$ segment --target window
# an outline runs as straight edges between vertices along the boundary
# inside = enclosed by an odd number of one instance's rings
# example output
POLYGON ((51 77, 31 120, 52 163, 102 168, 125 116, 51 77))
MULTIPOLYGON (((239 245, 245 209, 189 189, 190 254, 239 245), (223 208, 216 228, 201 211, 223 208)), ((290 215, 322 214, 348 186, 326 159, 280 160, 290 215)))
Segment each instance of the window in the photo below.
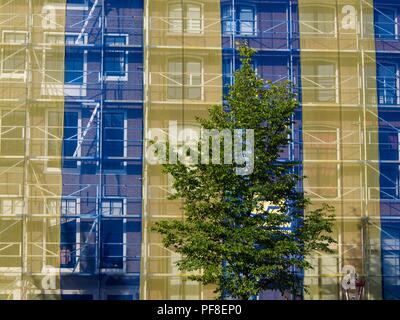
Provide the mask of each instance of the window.
MULTIPOLYGON (((313 194, 314 199, 317 198, 336 198, 339 196, 338 189, 339 173, 338 167, 334 164, 320 164, 316 162, 308 168, 308 181, 304 184, 304 188, 305 192, 313 194)), ((349 179, 353 177, 347 177, 349 179)))
MULTIPOLYGON (((60 213, 60 201, 57 199, 47 199, 45 203, 45 209, 44 211, 46 215, 54 216, 58 216, 60 213)), ((38 214, 42 214, 44 213, 38 212, 36 213, 38 214)))
POLYGON ((123 202, 122 200, 117 199, 115 200, 111 200, 103 201, 102 204, 102 215, 107 216, 122 216, 124 215, 123 202))
MULTIPOLYGON (((26 50, 25 46, 17 46, 9 47, 5 46, 5 47, 1 49, 1 77, 7 78, 20 79, 25 79, 26 73, 26 50)), ((27 38, 27 32, 10 32, 4 31, 2 42, 8 44, 26 44, 27 38)))
POLYGON ((126 64, 125 53, 121 51, 111 51, 113 52, 108 52, 106 53, 105 62, 105 69, 106 77, 110 80, 114 78, 116 79, 125 77, 126 75, 126 64))
MULTIPOLYGON (((384 299, 392 300, 397 300, 399 296, 400 274, 400 235, 397 228, 397 225, 392 222, 386 222, 382 227, 383 230, 382 235, 381 243, 382 253, 382 266, 383 284, 385 288, 385 294, 384 299)), ((374 242, 373 245, 378 246, 378 244, 374 242)))
POLYGON ((12 44, 26 44, 27 42, 27 33, 25 32, 8 32, 4 31, 3 34, 3 43, 12 44))
POLYGON ((397 34, 397 26, 396 11, 391 9, 374 9, 375 15, 375 33, 377 38, 391 39, 395 39, 397 34))
POLYGON ((86 36, 84 35, 79 38, 79 41, 78 39, 79 35, 75 35, 67 34, 65 36, 65 44, 70 45, 74 45, 78 44, 83 45, 85 42, 85 38, 86 36))
POLYGON ((334 63, 324 62, 316 62, 305 64, 303 66, 303 91, 305 96, 307 94, 306 101, 315 102, 324 102, 335 103, 337 100, 337 87, 336 68, 334 63))
POLYGON ((62 85, 62 81, 64 80, 65 75, 67 72, 67 70, 65 70, 65 74, 62 69, 62 65, 60 65, 60 62, 59 55, 51 53, 52 52, 46 52, 45 59, 45 61, 43 65, 44 79, 43 80, 45 84, 60 85, 62 85))
POLYGON ((202 86, 203 82, 202 65, 201 61, 196 59, 188 60, 183 64, 180 58, 175 59, 171 59, 168 64, 168 82, 167 95, 168 99, 177 99, 202 100, 202 86))
POLYGON ((336 102, 336 91, 335 89, 336 85, 335 66, 332 64, 326 63, 328 64, 321 64, 316 67, 318 79, 317 80, 320 87, 318 91, 318 95, 317 100, 323 102, 336 102))
POLYGON ((191 34, 198 34, 202 33, 202 23, 203 25, 202 16, 202 7, 200 4, 192 3, 185 3, 182 7, 181 3, 177 3, 169 5, 169 32, 174 33, 181 33, 183 32, 191 34))
POLYGON ((235 19, 232 19, 233 10, 231 6, 226 6, 222 7, 222 32, 230 34, 235 31, 239 35, 256 35, 256 16, 254 7, 239 5, 235 7, 235 19))
POLYGON ((77 150, 78 142, 78 112, 64 112, 64 126, 63 149, 63 168, 77 168, 77 161, 72 158, 77 157, 76 151, 77 153, 81 150, 77 150))
POLYGON ((312 7, 307 7, 302 14, 302 19, 301 23, 302 33, 307 34, 314 36, 322 36, 320 37, 335 36, 336 34, 336 17, 335 8, 326 6, 314 6, 312 7))
MULTIPOLYGON (((65 59, 60 60, 60 56, 57 51, 44 49, 45 52, 43 56, 43 73, 42 94, 52 96, 86 96, 87 70, 87 51, 80 47, 74 45, 78 38, 78 34, 55 33, 46 33, 46 42, 52 45, 55 44, 60 44, 65 45, 65 59)), ((78 42, 79 45, 87 43, 87 35, 83 35, 78 42)))
POLYGON ((23 156, 25 151, 25 112, 21 111, 4 111, 1 120, 1 129, 0 131, 1 135, 1 139, 0 148, 2 156, 23 156))
POLYGON ((60 33, 45 33, 46 37, 46 43, 51 44, 64 44, 65 37, 60 33))
POLYGON ((103 169, 112 169, 116 170, 124 168, 124 163, 123 158, 125 154, 125 128, 124 113, 116 112, 110 112, 104 114, 103 123, 103 146, 102 150, 103 162, 103 169))
POLYGON ((14 216, 15 215, 22 215, 23 213, 23 208, 24 204, 22 199, 12 199, 6 198, 8 199, 1 199, 0 202, 0 214, 2 215, 6 215, 10 216, 10 215, 14 216))
MULTIPOLYGON (((374 197, 374 200, 379 199, 392 201, 394 200, 398 201, 400 198, 400 166, 398 165, 399 153, 399 134, 393 130, 390 132, 383 132, 384 136, 379 138, 380 160, 382 161, 382 165, 380 167, 381 180, 380 183, 380 189, 373 192, 371 197, 374 197)), ((381 131, 380 134, 381 137, 381 131)))
POLYGON ((61 215, 65 217, 60 219, 61 220, 60 233, 61 231, 60 240, 60 263, 62 268, 71 268, 75 267, 76 261, 77 256, 76 255, 77 250, 76 241, 77 225, 76 223, 77 219, 72 217, 78 214, 78 204, 77 199, 62 199, 61 202, 61 215))
POLYGON ((47 126, 46 130, 47 134, 46 139, 47 137, 47 155, 49 158, 47 165, 49 167, 60 169, 60 160, 62 153, 62 144, 61 142, 63 130, 63 124, 62 113, 57 111, 49 111, 47 115, 47 126))
POLYGON ((392 105, 397 104, 397 66, 392 64, 382 64, 378 66, 378 79, 377 83, 378 89, 378 103, 381 104, 392 105))
POLYGON ((124 265, 124 224, 123 219, 117 219, 103 218, 101 225, 101 257, 102 255, 101 264, 101 268, 110 269, 122 269, 124 265))
POLYGON ((173 4, 175 5, 170 5, 169 10, 169 32, 174 33, 179 33, 183 32, 183 26, 182 19, 183 21, 182 12, 182 8, 180 4, 173 4))
POLYGON ((64 215, 76 215, 77 213, 77 203, 76 199, 63 199, 61 203, 61 214, 64 215))
POLYGON ((239 34, 244 35, 251 35, 255 33, 255 18, 254 9, 250 7, 240 7, 238 11, 239 17, 239 34))
POLYGON ((105 44, 111 46, 123 46, 127 45, 127 36, 125 35, 109 35, 105 36, 105 44))
MULTIPOLYGON (((46 94, 54 95, 56 91, 58 95, 77 95, 70 92, 71 85, 76 89, 75 85, 81 85, 86 83, 86 51, 81 49, 69 46, 65 46, 65 59, 64 66, 60 65, 60 58, 59 53, 53 53, 52 50, 47 50, 43 58, 44 60, 43 66, 44 84, 52 84, 52 86, 44 87, 46 94), (63 81, 67 86, 62 86, 63 81)), ((75 45, 78 35, 76 34, 46 33, 46 42, 50 44, 62 44, 75 45)), ((83 44, 86 43, 87 38, 86 34, 80 39, 79 44, 83 44)))
POLYGON ((182 62, 178 59, 174 60, 169 61, 168 66, 168 82, 167 95, 168 99, 183 99, 183 93, 182 89, 183 83, 183 73, 182 62))
MULTIPOLYGON (((105 76, 107 80, 127 80, 128 65, 127 58, 129 53, 125 50, 106 50, 105 53, 105 62, 104 68, 105 76)), ((115 47, 127 45, 128 41, 127 36, 107 35, 105 38, 105 44, 108 46, 115 47)))
POLYGON ((77 43, 78 38, 78 34, 76 34, 66 33, 66 34, 58 32, 45 32, 46 42, 46 43, 51 44, 58 44, 75 45, 77 44, 82 45, 86 43, 87 41, 87 34, 84 34, 80 37, 78 42, 77 43))
POLYGON ((84 82, 84 65, 85 61, 84 57, 84 53, 79 51, 68 51, 70 52, 66 52, 65 81, 66 84, 83 84, 84 82))
MULTIPOLYGON (((388 161, 393 162, 399 160, 400 134, 394 129, 389 127, 385 128, 380 127, 379 132, 379 155, 381 161, 388 161)), ((382 170, 384 166, 382 164, 381 175, 383 176, 382 170)), ((383 179, 381 182, 381 189, 383 186, 383 179)), ((393 175, 389 173, 389 178, 393 175)), ((392 173, 396 172, 395 169, 392 173)))
MULTIPOLYGON (((45 49, 45 53, 43 57, 43 74, 42 95, 59 96, 86 96, 87 70, 87 50, 81 47, 74 45, 78 38, 78 34, 46 33, 46 42, 50 44, 65 44, 65 61, 60 59, 59 53, 45 49)), ((78 45, 87 44, 87 36, 85 33, 78 42, 78 45)))
POLYGON ((232 21, 232 7, 230 6, 223 6, 222 9, 222 33, 226 34, 230 34, 233 33, 234 29, 234 21, 232 21))
POLYGON ((304 130, 303 141, 309 145, 314 147, 307 151, 307 159, 315 161, 318 160, 320 161, 329 160, 333 161, 339 159, 339 154, 336 141, 339 141, 340 137, 338 136, 339 128, 335 128, 334 126, 322 125, 308 125, 304 130))
MULTIPOLYGON (((77 254, 76 256, 77 250, 77 245, 76 241, 77 227, 76 219, 72 218, 72 219, 61 218, 60 220, 61 224, 60 229, 60 264, 61 268, 73 268, 76 266, 77 254)), ((84 252, 84 248, 82 251, 84 252)))
POLYGON ((106 199, 102 201, 101 213, 103 217, 101 225, 101 236, 102 254, 101 267, 109 269, 119 269, 123 268, 124 246, 124 219, 109 219, 112 217, 120 217, 124 216, 124 199, 106 199))

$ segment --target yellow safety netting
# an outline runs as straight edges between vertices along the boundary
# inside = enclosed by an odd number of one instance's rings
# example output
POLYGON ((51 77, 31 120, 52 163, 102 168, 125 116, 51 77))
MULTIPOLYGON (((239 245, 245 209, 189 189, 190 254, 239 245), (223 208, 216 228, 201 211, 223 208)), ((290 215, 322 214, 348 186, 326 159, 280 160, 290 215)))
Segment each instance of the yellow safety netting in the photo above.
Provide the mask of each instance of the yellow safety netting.
POLYGON ((0 41, 1 45, 0 58, 0 299, 59 299, 60 287, 59 283, 60 261, 59 257, 60 239, 61 157, 62 148, 64 97, 64 56, 65 0, 0 0, 0 41))
MULTIPOLYGON (((145 32, 145 133, 150 128, 159 128, 167 131, 170 121, 177 121, 178 129, 194 125, 196 116, 205 117, 210 106, 214 104, 220 104, 222 99, 222 67, 221 42, 220 0, 182 1, 149 0, 145 2, 145 15, 146 19, 145 32)), ((187 276, 178 270, 175 263, 179 258, 176 254, 163 248, 160 236, 149 230, 156 220, 182 218, 179 201, 166 200, 171 191, 171 182, 168 176, 162 173, 160 166, 153 166, 145 163, 144 179, 143 243, 141 277, 141 299, 200 299, 212 296, 212 289, 203 287, 196 282, 187 280, 187 276)))
POLYGON ((299 17, 300 39, 302 111, 304 174, 308 177, 304 183, 304 190, 317 207, 324 201, 335 208, 337 217, 335 235, 338 242, 337 253, 329 255, 325 254, 316 254, 308 259, 314 266, 314 270, 306 272, 305 283, 309 285, 310 293, 305 295, 307 299, 338 299, 342 297, 342 268, 346 265, 354 266, 358 275, 366 278, 366 293, 368 298, 377 299, 381 298, 380 259, 380 212, 378 150, 378 133, 375 48, 373 21, 373 0, 299 0, 299 17))

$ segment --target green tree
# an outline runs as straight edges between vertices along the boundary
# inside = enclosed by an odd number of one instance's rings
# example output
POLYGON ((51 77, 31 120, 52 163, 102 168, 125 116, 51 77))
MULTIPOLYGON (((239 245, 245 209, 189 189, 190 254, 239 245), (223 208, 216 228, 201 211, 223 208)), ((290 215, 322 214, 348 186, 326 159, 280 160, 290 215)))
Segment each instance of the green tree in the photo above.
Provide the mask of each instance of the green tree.
MULTIPOLYGON (((178 264, 179 270, 193 272, 191 279, 206 284, 215 284, 218 298, 229 296, 238 299, 248 299, 267 289, 299 294, 303 288, 301 277, 297 271, 312 268, 304 257, 315 251, 330 252, 330 244, 335 242, 331 236, 334 216, 331 207, 325 205, 315 210, 306 210, 310 203, 296 188, 303 177, 296 174, 294 168, 298 163, 278 160, 283 148, 290 142, 292 117, 298 104, 290 83, 276 84, 260 79, 252 68, 251 61, 254 51, 243 43, 239 48, 241 59, 241 67, 235 74, 235 80, 227 96, 227 106, 216 105, 211 108, 208 119, 197 119, 203 129, 254 129, 254 171, 247 175, 238 175, 235 169, 241 164, 186 164, 181 162, 163 165, 164 172, 173 176, 174 199, 182 199, 184 219, 160 221, 152 228, 163 236, 163 245, 182 255, 178 264), (266 210, 267 205, 275 205, 275 210, 266 210)), ((224 150, 221 137, 221 159, 224 150)))

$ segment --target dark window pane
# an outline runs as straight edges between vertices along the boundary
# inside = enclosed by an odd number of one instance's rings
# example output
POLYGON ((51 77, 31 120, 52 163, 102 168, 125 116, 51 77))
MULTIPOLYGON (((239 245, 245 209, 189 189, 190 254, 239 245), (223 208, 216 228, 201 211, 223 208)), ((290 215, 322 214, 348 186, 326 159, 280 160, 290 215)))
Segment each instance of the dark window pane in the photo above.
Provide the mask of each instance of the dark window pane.
POLYGON ((378 79, 377 83, 378 87, 378 100, 379 104, 383 104, 390 105, 397 104, 397 70, 396 66, 392 65, 378 65, 378 79))
POLYGON ((60 256, 60 262, 62 268, 72 268, 75 266, 76 248, 76 219, 61 219, 61 233, 60 256))
POLYGON ((105 44, 108 45, 118 46, 119 45, 126 45, 126 37, 124 36, 111 36, 109 35, 105 37, 105 44))
POLYGON ((108 76, 120 77, 125 76, 125 52, 119 51, 113 51, 111 52, 106 52, 105 61, 105 75, 108 76))
POLYGON ((102 222, 101 238, 102 250, 102 255, 101 268, 115 268, 119 269, 123 267, 123 219, 114 220, 108 219, 103 219, 102 222))
POLYGON ((65 69, 66 67, 65 74, 65 83, 70 84, 83 84, 84 76, 84 54, 81 52, 70 52, 66 54, 66 60, 65 65, 66 63, 65 69))
POLYGON ((78 141, 78 136, 77 138, 78 130, 78 112, 65 112, 64 117, 64 128, 63 151, 63 168, 76 168, 78 162, 75 160, 68 159, 68 157, 72 157, 77 149, 78 141))
POLYGON ((124 155, 124 114, 120 113, 107 113, 104 115, 103 132, 103 146, 102 150, 103 154, 103 169, 123 169, 123 160, 121 159, 124 155))
POLYGON ((396 36, 395 10, 385 9, 378 9, 376 10, 375 11, 375 33, 378 38, 395 38, 396 36))

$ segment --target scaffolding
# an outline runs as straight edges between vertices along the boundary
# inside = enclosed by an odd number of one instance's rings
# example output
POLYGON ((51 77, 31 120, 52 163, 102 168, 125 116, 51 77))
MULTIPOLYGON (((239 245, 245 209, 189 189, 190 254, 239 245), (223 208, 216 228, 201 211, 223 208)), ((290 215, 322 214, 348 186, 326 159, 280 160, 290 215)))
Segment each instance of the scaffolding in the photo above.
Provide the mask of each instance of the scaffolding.
POLYGON ((182 218, 179 201, 166 200, 171 191, 171 178, 162 174, 160 167, 143 163, 147 129, 160 128, 167 134, 169 121, 177 121, 179 130, 196 125, 195 116, 206 117, 209 106, 222 103, 238 63, 237 41, 245 40, 258 51, 253 61, 258 75, 274 82, 291 80, 302 104, 294 116, 293 141, 282 153, 282 159, 299 160, 303 164, 296 169, 308 177, 301 186, 316 206, 326 201, 336 208, 337 222, 334 236, 338 239, 337 254, 308 257, 316 269, 307 273, 304 279, 311 289, 307 299, 339 299, 344 297, 340 287, 343 265, 352 264, 367 281, 364 298, 395 298, 399 298, 398 273, 395 269, 399 262, 400 137, 398 107, 400 100, 399 72, 394 65, 400 64, 399 26, 391 4, 378 0, 333 1, 321 0, 247 0, 143 1, 89 0, 80 3, 57 0, 0 0, 0 192, 0 299, 96 299, 139 298, 139 290, 142 299, 201 299, 213 297, 212 289, 190 281, 174 264, 180 258, 162 246, 160 236, 150 231, 151 225, 161 219, 182 218))
MULTIPOLYGON (((176 121, 180 129, 196 125, 195 116, 206 117, 208 108, 222 101, 222 84, 220 14, 220 0, 188 1, 145 1, 145 15, 146 19, 145 32, 145 90, 144 94, 145 112, 145 132, 152 127, 167 130, 170 121, 176 121)), ((181 218, 180 202, 166 199, 171 191, 171 182, 168 176, 163 174, 160 166, 144 165, 144 181, 143 240, 142 250, 141 299, 200 299, 212 296, 212 290, 187 279, 188 275, 178 270, 175 263, 179 258, 173 251, 163 248, 160 235, 150 230, 151 226, 160 219, 181 218)), ((149 139, 145 137, 145 146, 149 139)))
POLYGON ((67 113, 77 113, 78 125, 70 136, 71 146, 68 156, 64 153, 63 158, 72 168, 65 167, 63 175, 63 200, 75 199, 79 201, 79 212, 66 215, 61 247, 65 254, 65 260, 61 276, 62 298, 68 298, 115 299, 138 299, 139 293, 140 249, 142 193, 141 179, 142 175, 143 122, 143 45, 143 7, 140 1, 133 1, 121 7, 117 5, 118 1, 95 1, 88 1, 82 10, 67 10, 66 22, 66 56, 74 59, 75 55, 83 57, 84 70, 66 70, 65 89, 67 95, 65 107, 67 113))
POLYGON ((143 19, 140 1, 128 5, 120 11, 113 1, 85 1, 80 4, 70 4, 66 1, 0 0, 1 61, 0 66, 0 108, 1 115, 0 172, 2 176, 0 202, 0 270, 1 276, 0 299, 138 299, 140 263, 142 146, 143 137, 142 120, 143 81, 142 72, 142 49, 143 19), (126 68, 121 75, 109 66, 115 56, 122 57, 126 68))
POLYGON ((54 204, 61 196, 61 149, 64 99, 62 95, 64 74, 64 47, 46 43, 45 34, 48 29, 64 34, 65 18, 65 1, 54 1, 52 6, 46 5, 44 1, 0 1, 1 52, 0 101, 1 136, 0 167, 2 186, 1 198, 0 239, 1 247, 0 254, 1 286, 0 291, 3 299, 17 299, 58 298, 60 288, 59 282, 60 274, 59 263, 60 237, 60 209, 54 204), (51 80, 47 78, 46 69, 42 56, 52 55, 53 69, 50 73, 51 80), (46 109, 52 110, 51 116, 47 117, 42 116, 46 109))
MULTIPOLYGON (((383 52, 392 53, 398 51, 398 32, 387 27, 398 24, 377 1, 362 0, 346 1, 281 0, 269 1, 249 1, 221 0, 217 9, 213 1, 198 1, 199 7, 188 1, 163 1, 162 5, 155 1, 147 1, 145 5, 146 26, 145 41, 145 82, 146 128, 162 128, 167 132, 167 121, 181 117, 186 126, 194 126, 192 115, 204 116, 202 106, 207 106, 209 102, 220 103, 218 99, 206 99, 212 94, 227 93, 227 86, 233 82, 233 73, 239 64, 236 47, 238 41, 246 40, 250 46, 258 50, 253 62, 259 76, 274 82, 291 80, 302 104, 294 117, 293 142, 282 152, 282 159, 297 160, 303 163, 297 170, 308 177, 301 187, 316 207, 325 202, 334 206, 337 214, 334 236, 338 242, 336 254, 308 257, 315 268, 305 274, 304 281, 310 288, 310 293, 305 295, 305 299, 343 299, 341 281, 343 277, 342 268, 347 264, 355 265, 358 275, 367 279, 364 299, 382 299, 382 282, 388 281, 385 287, 386 296, 397 296, 389 293, 388 285, 397 275, 385 273, 389 259, 398 259, 396 240, 397 221, 398 183, 390 170, 398 171, 398 148, 393 146, 399 138, 399 126, 392 120, 396 112, 393 108, 399 104, 398 74, 389 74, 385 59, 390 61, 391 57, 381 57, 383 52), (218 66, 207 60, 211 52, 221 52, 222 65, 218 66), (202 71, 195 66, 196 59, 204 61, 202 71), (220 48, 213 40, 219 33, 221 38, 220 48), (384 16, 379 23, 373 20, 378 13, 384 16), (210 71, 211 65, 221 69, 222 73, 210 71), (380 247, 387 249, 387 259, 380 247), (211 15, 208 10, 216 11, 211 15)), ((154 167, 146 165, 145 169, 144 196, 142 287, 142 298, 205 298, 196 287, 187 295, 188 286, 183 284, 184 275, 173 266, 177 258, 173 252, 163 249, 160 238, 148 231, 151 224, 159 219, 180 218, 179 203, 165 200, 171 191, 170 180, 154 167)), ((383 3, 390 8, 394 5, 383 3)))

